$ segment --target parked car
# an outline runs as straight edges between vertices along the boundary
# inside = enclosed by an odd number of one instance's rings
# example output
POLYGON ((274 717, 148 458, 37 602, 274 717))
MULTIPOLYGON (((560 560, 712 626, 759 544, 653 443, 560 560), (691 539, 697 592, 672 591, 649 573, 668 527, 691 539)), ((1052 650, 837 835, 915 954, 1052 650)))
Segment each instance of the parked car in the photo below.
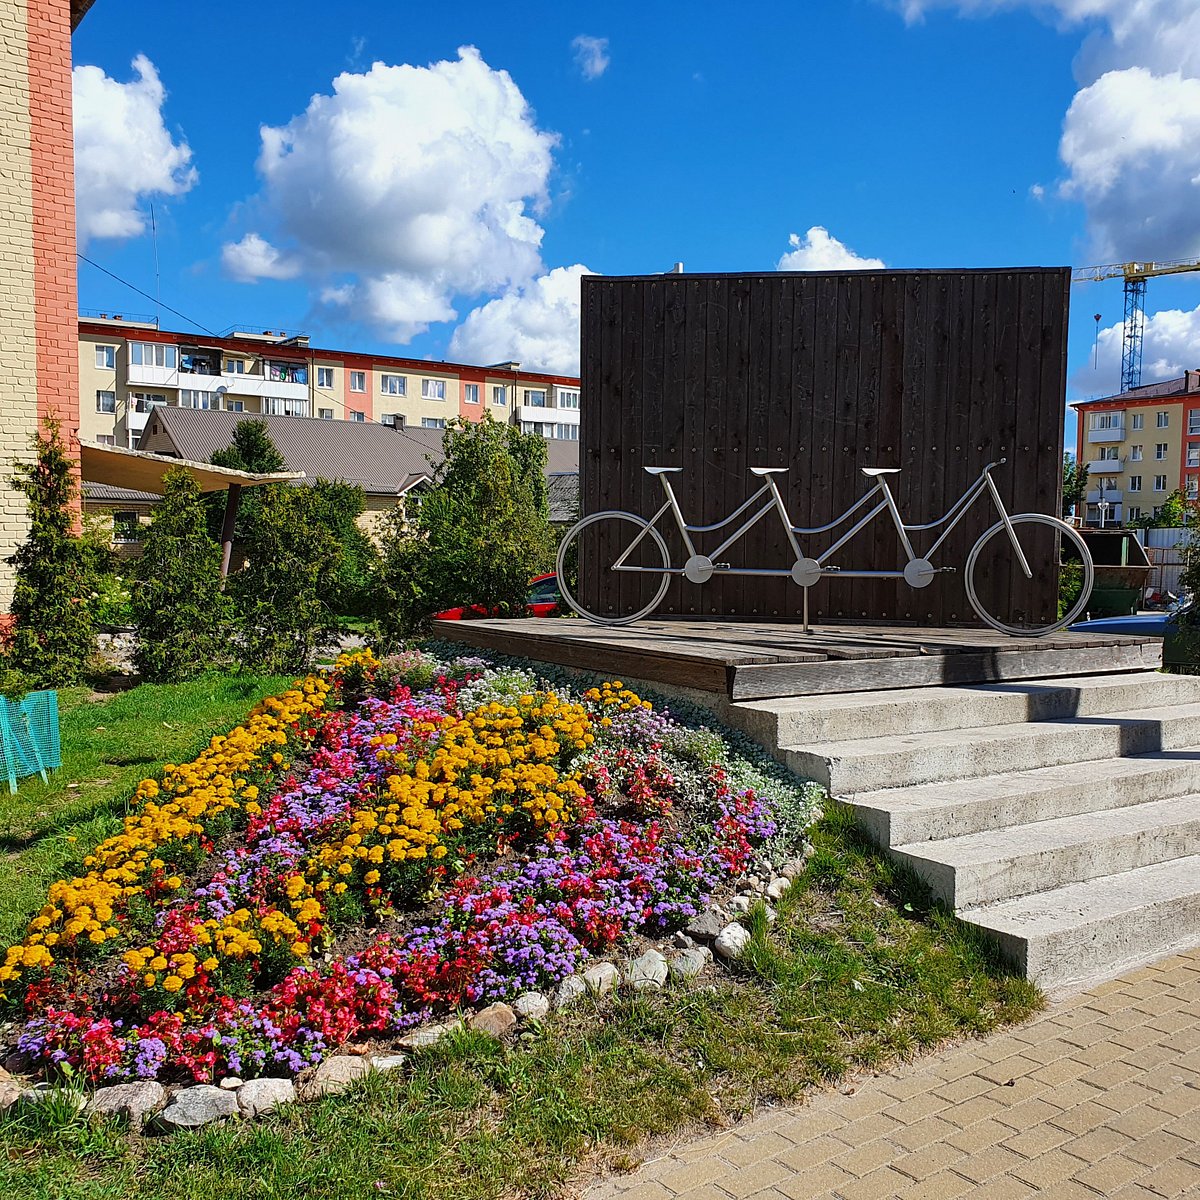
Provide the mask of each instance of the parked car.
POLYGON ((1163 611, 1093 619, 1075 623, 1068 627, 1070 631, 1110 634, 1127 634, 1164 638, 1163 665, 1167 668, 1194 670, 1200 665, 1195 659, 1195 635, 1181 634, 1180 618, 1193 609, 1192 598, 1184 596, 1179 602, 1163 611))
MULTIPOLYGON (((539 618, 559 615, 562 599, 556 574, 552 572, 535 576, 530 582, 530 588, 526 602, 526 615, 539 618)), ((496 610, 489 611, 479 604, 451 608, 433 615, 435 620, 459 620, 480 618, 498 615, 496 610)))

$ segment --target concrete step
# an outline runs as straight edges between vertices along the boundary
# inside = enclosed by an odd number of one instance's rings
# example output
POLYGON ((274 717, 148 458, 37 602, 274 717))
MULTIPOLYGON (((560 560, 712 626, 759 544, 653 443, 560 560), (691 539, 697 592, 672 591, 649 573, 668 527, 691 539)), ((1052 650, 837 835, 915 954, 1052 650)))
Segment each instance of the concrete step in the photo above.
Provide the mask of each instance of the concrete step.
POLYGON ((885 848, 940 839, 957 838, 985 831, 1149 802, 1200 791, 1200 744, 1142 755, 1050 766, 1028 771, 860 793, 849 799, 861 824, 877 844, 885 848))
POLYGON ((963 837, 894 847, 893 854, 914 869, 940 899, 959 909, 1005 900, 1189 856, 1200 855, 1200 795, 1193 794, 972 834, 963 837))
POLYGON ((729 719, 766 746, 802 746, 810 742, 836 741, 1097 715, 1140 708, 1200 702, 1200 677, 1164 674, 1156 671, 1133 671, 1118 674, 918 689, 897 689, 832 696, 801 696, 734 703, 729 719))
POLYGON ((1200 855, 1189 856, 1067 885, 1037 894, 964 909, 958 916, 992 935, 1014 966, 1049 992, 1081 989, 1098 980, 1115 976, 1161 957, 1200 944, 1200 855))
POLYGON ((836 797, 889 788, 911 787, 940 780, 979 778, 1067 763, 1077 763, 1169 750, 1200 743, 1200 704, 1195 703, 1080 718, 991 726, 984 730, 973 728, 827 742, 782 748, 782 758, 793 771, 823 783, 836 797))

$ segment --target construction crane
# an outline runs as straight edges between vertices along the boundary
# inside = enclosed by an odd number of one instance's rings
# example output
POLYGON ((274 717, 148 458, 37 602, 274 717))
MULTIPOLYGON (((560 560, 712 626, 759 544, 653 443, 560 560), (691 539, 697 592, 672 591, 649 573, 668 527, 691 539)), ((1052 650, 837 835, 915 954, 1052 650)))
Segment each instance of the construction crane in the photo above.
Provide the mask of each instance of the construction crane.
POLYGON ((1119 277, 1124 279, 1124 313, 1122 351, 1121 391, 1124 392, 1141 385, 1142 349, 1145 319, 1145 301, 1146 281, 1152 277, 1200 271, 1200 260, 1175 260, 1159 262, 1132 262, 1076 268, 1072 274, 1072 283, 1100 281, 1119 277))

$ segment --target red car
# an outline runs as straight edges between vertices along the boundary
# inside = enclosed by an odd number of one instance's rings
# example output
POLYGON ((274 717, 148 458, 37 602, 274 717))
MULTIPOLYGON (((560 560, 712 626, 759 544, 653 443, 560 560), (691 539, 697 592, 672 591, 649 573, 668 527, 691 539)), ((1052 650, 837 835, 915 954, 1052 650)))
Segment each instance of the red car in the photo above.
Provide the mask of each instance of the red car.
MULTIPOLYGON (((526 603, 526 615, 534 617, 550 617, 559 614, 562 599, 555 572, 535 576, 530 582, 530 588, 526 603)), ((486 617, 490 615, 498 615, 494 612, 490 613, 480 605, 472 605, 451 608, 433 615, 436 620, 460 620, 486 617)))

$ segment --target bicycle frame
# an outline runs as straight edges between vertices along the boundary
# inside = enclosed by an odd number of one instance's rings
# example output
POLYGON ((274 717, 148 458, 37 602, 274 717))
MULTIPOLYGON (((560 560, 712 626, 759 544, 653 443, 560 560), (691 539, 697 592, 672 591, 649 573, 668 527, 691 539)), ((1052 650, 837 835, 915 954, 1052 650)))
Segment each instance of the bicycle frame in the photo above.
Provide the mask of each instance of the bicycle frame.
MULTIPOLYGON (((812 527, 794 526, 773 476, 784 468, 753 469, 764 477, 763 485, 730 515, 711 525, 688 525, 666 473, 677 469, 647 468, 659 477, 667 499, 616 561, 611 570, 660 573, 662 569, 627 565, 627 559, 662 517, 671 512, 689 556, 689 561, 706 560, 710 571, 746 576, 793 577, 793 569, 737 568, 714 561, 772 510, 777 512, 797 561, 805 559, 797 535, 809 536, 828 532, 840 526, 879 496, 879 500, 840 537, 811 562, 821 574, 834 573, 843 578, 905 578, 905 570, 845 570, 825 563, 883 511, 888 511, 906 556, 906 565, 916 562, 929 563, 977 498, 985 491, 989 492, 1027 579, 1033 576, 1001 498, 990 471, 1007 461, 1002 459, 986 464, 980 475, 941 518, 926 523, 905 524, 884 476, 849 508, 826 524, 812 527), (764 499, 762 506, 708 555, 700 555, 690 535, 723 530, 764 499), (916 554, 908 534, 943 527, 943 531, 923 557, 916 554)), ((670 574, 679 575, 687 573, 686 567, 666 569, 670 574)))

